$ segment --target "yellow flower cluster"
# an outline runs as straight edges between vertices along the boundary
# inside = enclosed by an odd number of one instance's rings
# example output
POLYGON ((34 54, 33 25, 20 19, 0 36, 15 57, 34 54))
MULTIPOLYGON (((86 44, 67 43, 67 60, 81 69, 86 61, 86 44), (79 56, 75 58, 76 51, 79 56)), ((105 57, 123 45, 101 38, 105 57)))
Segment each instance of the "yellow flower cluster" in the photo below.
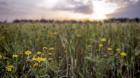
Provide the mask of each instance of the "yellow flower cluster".
POLYGON ((53 54, 54 48, 52 47, 53 48, 49 48, 48 51, 48 60, 50 63, 53 59, 52 56, 53 58, 53 54))
POLYGON ((39 63, 46 61, 46 58, 42 57, 41 57, 37 56, 39 57, 34 57, 31 59, 39 63))
POLYGON ((118 52, 121 58, 123 58, 127 56, 127 53, 123 51, 120 50, 122 49, 118 48, 117 47, 116 52, 118 52))
POLYGON ((104 43, 108 40, 106 38, 102 38, 101 40, 100 38, 100 42, 98 46, 100 47, 98 48, 102 48, 104 45, 104 43))
MULTIPOLYGON (((11 60, 10 58, 5 56, 1 54, 0 55, 0 60, 6 59, 10 59, 10 60, 15 61, 14 63, 18 62, 17 61, 14 60, 16 59, 20 60, 21 59, 25 59, 25 63, 30 63, 31 64, 33 68, 41 66, 43 62, 45 62, 47 60, 46 56, 45 56, 43 51, 38 51, 35 53, 31 52, 33 51, 28 50, 26 51, 25 51, 22 53, 16 53, 11 55, 10 57, 14 58, 12 59, 11 60), (20 55, 26 55, 31 57, 23 57, 20 55), (30 62, 33 61, 32 63, 30 62)), ((15 68, 13 64, 8 64, 5 66, 5 70, 8 72, 13 72, 15 68)), ((48 53, 49 57, 53 56, 52 55, 53 50, 54 52, 54 48, 48 48, 48 49, 45 47, 42 49, 47 49, 48 51, 48 53)), ((52 58, 47 58, 50 60, 54 59, 52 58)))
MULTIPOLYGON (((123 58, 127 56, 127 53, 122 51, 121 50, 120 48, 116 48, 115 51, 119 53, 120 57, 123 58)), ((99 46, 98 44, 99 48, 101 48, 105 45, 103 44, 108 40, 105 38, 101 38, 100 41, 99 46)), ((114 51, 113 48, 109 47, 108 46, 107 51, 110 52, 114 51)))
POLYGON ((13 65, 7 65, 6 68, 7 71, 9 72, 13 71, 14 67, 13 65))

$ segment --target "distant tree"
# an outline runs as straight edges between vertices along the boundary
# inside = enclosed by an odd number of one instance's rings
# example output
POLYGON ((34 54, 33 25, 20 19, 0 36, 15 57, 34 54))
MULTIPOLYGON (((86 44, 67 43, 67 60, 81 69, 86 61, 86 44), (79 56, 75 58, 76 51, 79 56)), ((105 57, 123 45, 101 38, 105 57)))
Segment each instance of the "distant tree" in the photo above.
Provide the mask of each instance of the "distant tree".
POLYGON ((4 20, 3 23, 7 23, 7 20, 4 20))
POLYGON ((21 21, 18 19, 16 19, 12 22, 15 23, 19 23, 21 21))
POLYGON ((47 22, 47 20, 45 19, 41 19, 40 22, 47 22))
POLYGON ((140 22, 140 18, 134 18, 135 23, 136 22, 140 22))

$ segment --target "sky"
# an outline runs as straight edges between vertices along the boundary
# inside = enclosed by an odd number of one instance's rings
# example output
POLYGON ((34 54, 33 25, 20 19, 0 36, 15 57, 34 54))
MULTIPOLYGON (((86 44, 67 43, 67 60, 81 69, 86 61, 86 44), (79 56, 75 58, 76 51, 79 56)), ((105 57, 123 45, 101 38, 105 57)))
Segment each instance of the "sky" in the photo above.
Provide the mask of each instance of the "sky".
POLYGON ((131 18, 140 17, 140 0, 0 0, 0 21, 2 21, 6 20, 11 21, 15 19, 48 19, 65 20, 72 20, 70 19, 79 20, 98 20, 107 19, 113 17, 126 17, 131 18))

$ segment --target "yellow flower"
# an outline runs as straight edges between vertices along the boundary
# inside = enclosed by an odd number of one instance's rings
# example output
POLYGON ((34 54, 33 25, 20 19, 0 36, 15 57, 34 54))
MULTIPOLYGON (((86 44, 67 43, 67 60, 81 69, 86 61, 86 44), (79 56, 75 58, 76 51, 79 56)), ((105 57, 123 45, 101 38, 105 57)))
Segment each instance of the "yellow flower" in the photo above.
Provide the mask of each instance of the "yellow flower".
POLYGON ((42 54, 42 52, 38 51, 37 53, 38 55, 42 54))
POLYGON ((7 71, 9 72, 13 71, 14 67, 13 65, 7 65, 6 68, 7 71))
POLYGON ((78 37, 81 37, 81 35, 79 34, 75 35, 78 37))
POLYGON ((48 53, 49 56, 53 55, 51 54, 53 53, 48 53))
POLYGON ((57 32, 53 32, 53 35, 57 35, 59 33, 57 32))
POLYGON ((16 58, 18 58, 19 55, 15 54, 11 57, 16 58))
POLYGON ((107 48, 108 51, 112 51, 112 48, 107 48))
POLYGON ((48 49, 51 51, 55 50, 54 49, 53 47, 48 49))
POLYGON ((39 57, 33 57, 32 60, 36 61, 40 63, 40 62, 44 62, 46 59, 47 58, 39 57))
POLYGON ((4 58, 3 57, 0 53, 0 59, 4 58))
POLYGON ((106 38, 102 38, 101 41, 102 42, 106 42, 107 41, 106 38))
POLYGON ((35 55, 34 57, 33 55, 32 60, 36 60, 35 55))
POLYGON ((43 50, 47 50, 48 48, 47 47, 43 47, 43 50))
POLYGON ((39 63, 35 63, 34 65, 33 63, 33 68, 35 68, 39 66, 39 63))
POLYGON ((29 56, 30 54, 31 56, 32 52, 28 50, 24 52, 26 53, 25 54, 29 56))
POLYGON ((103 44, 99 44, 100 49, 102 46, 103 48, 103 44))
POLYGON ((127 55, 127 53, 125 52, 121 52, 120 55, 122 58, 126 57, 127 55))
POLYGON ((122 50, 119 48, 117 48, 116 51, 119 52, 122 50))

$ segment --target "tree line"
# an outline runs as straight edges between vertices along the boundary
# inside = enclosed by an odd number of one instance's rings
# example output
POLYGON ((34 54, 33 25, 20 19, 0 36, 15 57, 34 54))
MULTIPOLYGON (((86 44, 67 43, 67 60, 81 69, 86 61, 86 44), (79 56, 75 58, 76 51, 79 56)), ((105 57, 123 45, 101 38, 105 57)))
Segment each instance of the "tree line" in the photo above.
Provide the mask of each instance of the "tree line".
MULTIPOLYGON (((46 19, 35 20, 31 19, 16 19, 11 22, 13 23, 28 23, 33 22, 46 23, 55 23, 53 22, 58 23, 78 23, 91 22, 99 22, 95 20, 94 21, 86 20, 82 21, 84 20, 79 21, 81 20, 76 21, 78 20, 60 20, 46 19)), ((108 22, 140 22, 140 18, 111 18, 109 19, 103 20, 101 21, 108 22)), ((2 22, 1 20, 0 23, 7 23, 6 19, 5 21, 2 22)))

